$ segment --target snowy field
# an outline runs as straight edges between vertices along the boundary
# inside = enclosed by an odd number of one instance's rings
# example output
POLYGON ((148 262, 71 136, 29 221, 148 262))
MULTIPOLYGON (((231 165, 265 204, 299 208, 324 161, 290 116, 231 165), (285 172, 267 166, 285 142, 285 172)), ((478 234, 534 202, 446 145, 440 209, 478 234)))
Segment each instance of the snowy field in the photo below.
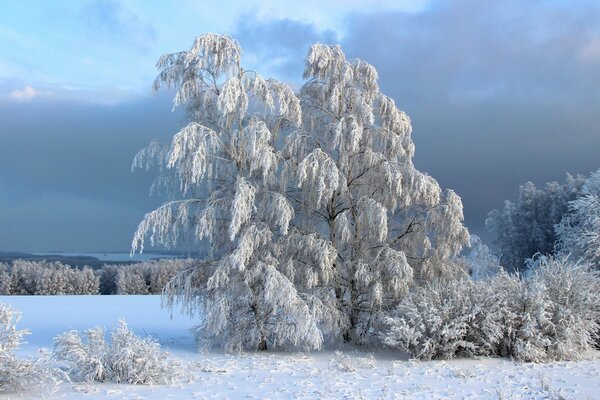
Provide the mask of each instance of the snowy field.
POLYGON ((184 316, 177 314, 171 320, 168 312, 160 309, 160 296, 0 296, 0 302, 12 305, 23 313, 19 328, 32 330, 27 342, 18 353, 21 357, 34 356, 40 347, 51 348, 53 336, 71 329, 81 330, 100 325, 110 330, 116 326, 118 319, 124 319, 138 335, 152 335, 158 337, 164 348, 186 365, 196 377, 195 382, 171 386, 148 386, 98 383, 88 384, 63 383, 51 389, 38 389, 20 394, 8 393, 0 394, 0 399, 56 398, 63 399, 235 399, 243 398, 284 399, 292 398, 305 399, 486 399, 600 399, 600 352, 591 352, 585 361, 543 364, 521 364, 499 359, 476 359, 424 362, 407 360, 402 354, 390 352, 357 352, 347 348, 341 351, 329 350, 312 354, 267 352, 225 356, 219 349, 206 353, 197 353, 189 329, 195 323, 184 316))

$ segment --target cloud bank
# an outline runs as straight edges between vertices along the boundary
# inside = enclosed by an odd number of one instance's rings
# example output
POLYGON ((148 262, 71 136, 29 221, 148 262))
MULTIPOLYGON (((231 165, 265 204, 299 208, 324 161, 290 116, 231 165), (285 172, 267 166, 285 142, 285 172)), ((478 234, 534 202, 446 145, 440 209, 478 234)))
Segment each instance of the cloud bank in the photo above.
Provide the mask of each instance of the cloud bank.
MULTIPOLYGON (((340 43, 348 56, 365 59, 378 69, 381 89, 412 117, 417 168, 434 176, 445 187, 454 188, 463 199, 467 224, 472 232, 485 236, 484 219, 489 209, 501 207, 504 199, 516 197, 518 185, 530 179, 537 184, 563 179, 566 172, 589 174, 600 167, 600 23, 600 3, 590 2, 497 0, 431 1, 424 9, 403 11, 389 7, 356 8, 333 19, 340 26, 329 26, 292 15, 243 9, 228 31, 242 43, 246 65, 299 87, 306 53, 313 42, 340 43)), ((148 65, 133 86, 143 81, 149 91, 154 54, 183 50, 191 45, 193 35, 176 38, 182 45, 149 50, 166 44, 162 40, 171 34, 158 19, 159 10, 145 12, 113 2, 92 2, 88 17, 91 31, 105 31, 105 42, 78 53, 75 44, 67 50, 84 58, 94 52, 111 56, 108 44, 124 34, 128 39, 120 48, 140 57, 128 66, 113 64, 114 71, 97 76, 98 82, 113 82, 112 86, 66 88, 37 84, 35 80, 8 81, 0 76, 0 144, 0 250, 125 250, 140 218, 160 202, 147 197, 151 176, 128 173, 133 154, 155 137, 170 138, 183 123, 181 114, 172 114, 168 92, 153 98, 128 95, 130 86, 110 77, 122 70, 123 80, 143 62, 148 65)), ((26 38, 0 28, 0 36, 25 48, 36 49, 26 38)), ((186 32, 203 33, 191 16, 180 21, 186 32)), ((0 62, 0 71, 16 71, 14 63, 0 62)), ((41 48, 41 55, 52 61, 58 57, 41 48)))

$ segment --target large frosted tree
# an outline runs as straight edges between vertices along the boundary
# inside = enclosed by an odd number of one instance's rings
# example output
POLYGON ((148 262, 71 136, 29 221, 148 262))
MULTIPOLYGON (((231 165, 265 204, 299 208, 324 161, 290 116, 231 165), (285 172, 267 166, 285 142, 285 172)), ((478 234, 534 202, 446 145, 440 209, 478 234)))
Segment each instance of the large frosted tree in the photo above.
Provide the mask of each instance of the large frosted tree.
MULTIPOLYGON (((468 241, 468 232, 462 224, 462 202, 452 190, 443 191, 433 178, 416 170, 412 161, 415 149, 411 137, 411 127, 409 117, 397 108, 393 100, 379 92, 376 69, 361 59, 347 60, 340 47, 317 44, 312 46, 307 57, 304 77, 308 80, 300 91, 303 126, 287 136, 282 152, 284 167, 281 182, 297 213, 291 236, 315 237, 331 246, 332 277, 327 276, 326 285, 335 289, 335 303, 345 318, 343 336, 362 342, 367 341, 381 311, 387 310, 406 294, 414 279, 418 282, 457 277, 465 272, 454 258, 468 241)), ((310 260, 291 254, 287 262, 293 270, 301 271, 310 260)))
POLYGON ((200 332, 207 337, 223 339, 228 349, 279 347, 321 347, 323 336, 367 342, 381 314, 392 307, 406 294, 412 284, 439 279, 451 279, 465 272, 455 258, 469 237, 462 223, 462 203, 454 191, 442 191, 434 179, 416 170, 412 162, 414 151, 409 118, 395 106, 394 101, 379 92, 375 68, 361 60, 348 61, 338 46, 313 45, 307 57, 305 75, 307 82, 296 96, 289 86, 240 67, 241 49, 235 40, 225 36, 209 34, 198 37, 190 50, 161 57, 156 89, 163 85, 177 89, 173 106, 185 106, 190 122, 165 147, 154 141, 134 158, 134 168, 158 166, 160 173, 153 187, 165 189, 173 198, 144 218, 134 236, 133 251, 142 250, 145 236, 154 244, 173 245, 182 239, 209 242, 210 258, 183 272, 166 289, 170 303, 181 301, 191 313, 202 313, 200 332))

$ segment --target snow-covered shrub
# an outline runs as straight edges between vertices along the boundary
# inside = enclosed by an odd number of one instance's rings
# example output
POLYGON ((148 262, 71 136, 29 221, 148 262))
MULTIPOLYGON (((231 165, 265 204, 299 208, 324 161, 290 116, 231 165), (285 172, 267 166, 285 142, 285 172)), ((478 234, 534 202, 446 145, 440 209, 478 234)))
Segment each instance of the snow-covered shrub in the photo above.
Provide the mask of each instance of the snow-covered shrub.
POLYGON ((414 357, 423 359, 497 355, 529 362, 576 359, 585 351, 593 347, 598 337, 600 314, 600 280, 597 273, 585 266, 560 259, 542 257, 535 260, 536 266, 527 278, 502 272, 485 281, 459 281, 442 284, 432 284, 413 290, 385 320, 387 328, 382 335, 385 344, 407 351, 414 357))
POLYGON ((344 372, 355 372, 362 369, 371 369, 375 368, 375 359, 373 354, 361 354, 357 352, 349 353, 344 353, 340 351, 336 351, 329 361, 330 368, 334 369, 338 369, 344 372))
POLYGON ((412 357, 421 359, 450 358, 461 356, 492 355, 502 336, 502 327, 499 322, 499 315, 501 311, 498 306, 498 300, 494 292, 488 289, 486 284, 465 279, 451 282, 435 282, 414 289, 385 320, 388 329, 382 335, 383 342, 387 345, 407 351, 412 357))
POLYGON ((108 349, 104 337, 104 329, 97 327, 85 331, 81 333, 75 330, 63 333, 54 338, 54 352, 53 357, 68 371, 70 378, 74 381, 104 381, 110 377, 111 372, 109 368, 108 349))
POLYGON ((112 332, 109 356, 109 363, 113 378, 118 382, 126 382, 134 384, 142 384, 171 383, 188 378, 182 365, 177 362, 168 358, 168 354, 160 350, 160 343, 149 337, 141 338, 129 329, 125 322, 121 321, 119 327, 112 332))
POLYGON ((84 332, 72 331, 61 334, 54 339, 54 347, 53 358, 58 361, 74 381, 115 381, 120 383, 125 382, 133 384, 171 384, 178 381, 190 380, 190 377, 181 364, 174 360, 169 359, 167 353, 161 351, 159 343, 151 338, 140 338, 132 332, 124 321, 120 321, 120 325, 110 334, 110 343, 106 342, 103 328, 97 327, 84 332))
POLYGON ((18 330, 16 326, 20 319, 21 313, 0 302, 0 392, 7 390, 20 390, 31 386, 35 383, 51 378, 52 373, 44 368, 43 364, 28 360, 22 360, 17 358, 14 352, 22 342, 22 338, 29 333, 27 330, 18 330))
POLYGON ((598 339, 600 332, 600 276, 599 272, 591 268, 589 264, 575 263, 563 258, 550 258, 541 258, 532 277, 532 281, 543 286, 549 306, 547 311, 551 322, 551 329, 547 334, 550 338, 551 342, 547 349, 547 358, 557 360, 576 359, 582 352, 592 348, 598 339))
POLYGON ((503 328, 502 339, 497 346, 496 353, 501 356, 513 358, 520 361, 535 362, 541 362, 546 360, 546 348, 550 345, 550 341, 546 334, 551 327, 551 323, 548 312, 549 304, 543 286, 535 282, 523 279, 519 276, 502 273, 495 278, 488 282, 492 291, 496 293, 501 312, 498 321, 503 328))

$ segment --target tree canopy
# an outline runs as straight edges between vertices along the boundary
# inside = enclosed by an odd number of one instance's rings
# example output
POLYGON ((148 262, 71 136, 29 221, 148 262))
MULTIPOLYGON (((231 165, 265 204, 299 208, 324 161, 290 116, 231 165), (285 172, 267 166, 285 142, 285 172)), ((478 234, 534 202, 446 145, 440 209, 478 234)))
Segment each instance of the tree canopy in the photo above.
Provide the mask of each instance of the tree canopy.
POLYGON ((132 167, 158 168, 159 173, 153 188, 165 190, 170 197, 163 205, 145 216, 133 238, 132 251, 142 251, 147 236, 152 244, 172 246, 183 238, 209 242, 210 257, 179 275, 167 288, 170 304, 180 301, 192 313, 201 313, 200 337, 223 341, 227 349, 278 347, 320 348, 325 338, 369 342, 381 320, 381 313, 394 307, 412 286, 433 280, 457 278, 467 273, 457 256, 469 239, 463 220, 461 199, 451 190, 442 190, 435 179, 413 167, 414 145, 409 117, 397 108, 394 101, 379 91, 376 68, 362 60, 348 60, 339 46, 316 44, 309 49, 304 72, 305 83, 297 94, 286 84, 241 67, 241 48, 235 40, 224 35, 207 34, 197 37, 190 50, 161 56, 155 90, 165 86, 175 89, 174 107, 184 106, 190 122, 165 146, 155 141, 137 154, 132 167))

